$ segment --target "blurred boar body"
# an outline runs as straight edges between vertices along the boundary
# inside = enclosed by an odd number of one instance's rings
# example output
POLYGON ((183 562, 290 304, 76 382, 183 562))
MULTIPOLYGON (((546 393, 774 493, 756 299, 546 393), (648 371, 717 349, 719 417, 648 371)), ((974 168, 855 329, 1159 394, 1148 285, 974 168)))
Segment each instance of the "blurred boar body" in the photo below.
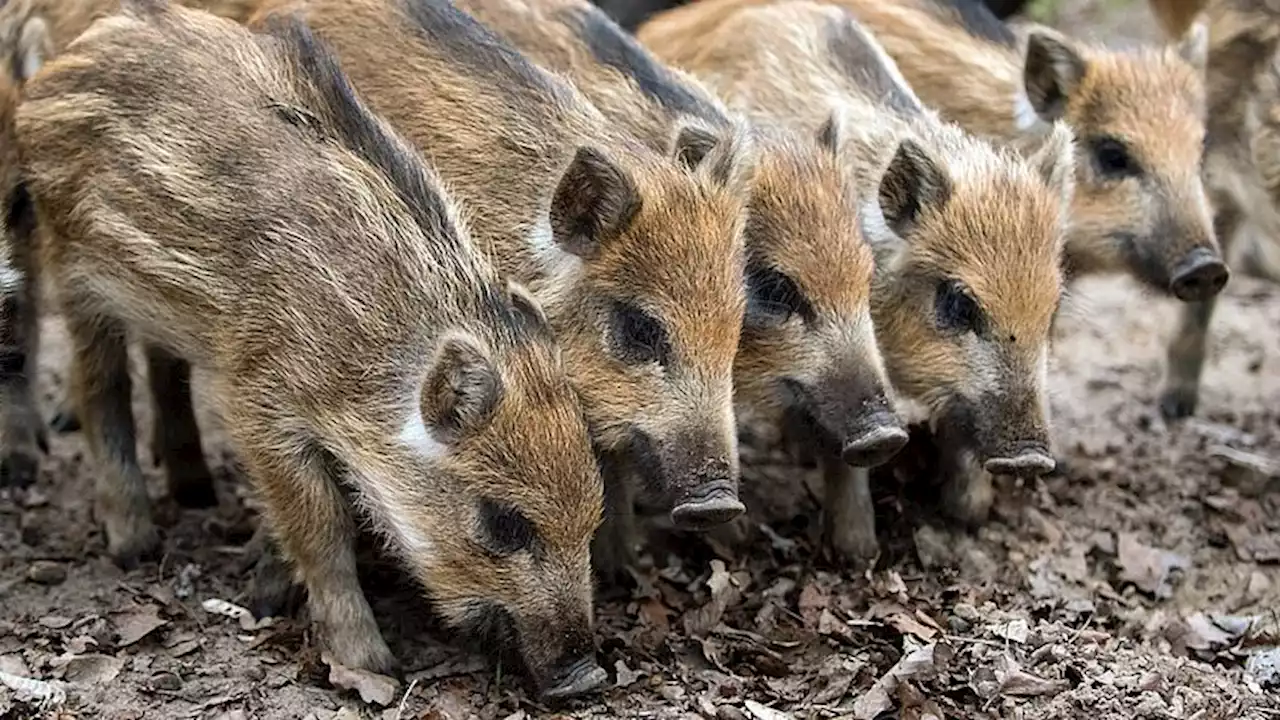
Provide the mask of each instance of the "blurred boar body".
MULTIPOLYGON (((863 467, 886 462, 907 440, 887 393, 887 379, 874 334, 870 310, 870 286, 874 261, 857 221, 857 196, 827 135, 811 130, 797 132, 763 115, 754 123, 758 161, 748 200, 745 237, 747 310, 734 368, 735 404, 740 417, 779 425, 794 414, 817 429, 825 452, 863 467)), ((743 122, 693 77, 667 67, 585 0, 461 0, 460 5, 508 38, 535 61, 567 75, 606 116, 663 153, 680 142, 676 134, 700 119, 706 128, 684 131, 701 134, 708 148, 733 136, 743 122)))
MULTIPOLYGON (((1205 81, 1208 107, 1202 171, 1213 209, 1215 233, 1225 256, 1239 263, 1238 270, 1280 282, 1280 211, 1280 93, 1275 61, 1280 35, 1280 7, 1263 0, 1215 0, 1208 4, 1209 49, 1205 81)), ((1193 414, 1198 404, 1201 376, 1206 355, 1208 328, 1215 307, 1214 296, 1182 307, 1179 328, 1168 350, 1168 380, 1162 400, 1166 416, 1179 417, 1193 414)), ((1190 25, 1190 17, 1175 5, 1157 13, 1167 32, 1180 32, 1190 25)))
MULTIPOLYGON (((924 108, 876 41, 844 10, 806 1, 763 6, 747 1, 700 2, 659 16, 642 28, 638 37, 662 57, 709 80, 729 103, 793 127, 829 135, 859 193, 861 231, 876 251, 876 264, 871 303, 876 333, 894 390, 914 411, 913 421, 927 420, 946 440, 955 455, 997 473, 1040 474, 1051 471, 1045 381, 1049 329, 1059 301, 1064 222, 1073 187, 1070 130, 1058 123, 1029 161, 968 134, 924 108), (825 109, 840 107, 846 122, 832 125, 825 109)), ((875 542, 866 472, 826 462, 828 509, 848 545, 873 550, 875 542)), ((988 477, 980 472, 958 475, 948 489, 950 510, 965 519, 985 516, 991 493, 988 477)))
MULTIPOLYGON (((34 480, 45 444, 44 426, 31 391, 38 363, 38 278, 27 278, 30 242, 20 239, 8 248, 11 272, 4 312, 0 319, 0 353, 6 358, 0 373, 0 485, 27 485, 34 480)), ((0 124, 0 136, 11 138, 13 114, 21 98, 25 82, 47 61, 59 53, 97 19, 118 12, 119 0, 13 0, 0 7, 0 46, 5 63, 0 70, 0 124)), ((213 480, 204 457, 188 389, 189 366, 159 348, 147 348, 147 359, 153 399, 164 397, 169 405, 156 408, 155 418, 165 417, 167 423, 155 422, 152 446, 156 459, 165 466, 171 495, 183 507, 208 507, 216 504, 213 480)), ((19 181, 13 142, 4 139, 0 156, 0 188, 13 233, 30 233, 30 207, 19 181)), ((250 0, 184 0, 181 4, 231 16, 243 16, 250 0)), ((52 423, 58 432, 78 431, 79 419, 65 398, 52 423)))
POLYGON ((708 151, 697 134, 681 133, 671 154, 661 155, 613 126, 570 83, 538 67, 480 23, 445 0, 304 0, 266 4, 251 23, 278 13, 298 12, 336 51, 361 96, 428 156, 455 193, 474 209, 473 233, 501 271, 527 283, 544 305, 564 351, 572 382, 580 395, 607 478, 635 470, 663 497, 677 526, 693 528, 716 525, 740 514, 737 450, 732 401, 732 366, 744 310, 742 229, 746 189, 754 163, 746 137, 727 138, 708 151))
POLYGON ((264 504, 268 523, 308 591, 311 615, 336 662, 386 672, 394 662, 358 584, 354 545, 358 516, 378 530, 450 624, 464 628, 486 622, 501 632, 544 692, 565 695, 598 683, 603 673, 593 661, 589 543, 601 517, 601 486, 584 419, 542 310, 520 286, 504 284, 473 244, 442 184, 416 153, 359 102, 333 59, 300 23, 283 23, 261 36, 214 16, 148 0, 95 24, 32 81, 17 121, 20 148, 39 222, 39 269, 61 299, 74 347, 73 389, 89 441, 101 464, 95 500, 112 555, 124 566, 155 550, 158 540, 136 455, 125 341, 130 332, 211 370, 219 407, 264 504))

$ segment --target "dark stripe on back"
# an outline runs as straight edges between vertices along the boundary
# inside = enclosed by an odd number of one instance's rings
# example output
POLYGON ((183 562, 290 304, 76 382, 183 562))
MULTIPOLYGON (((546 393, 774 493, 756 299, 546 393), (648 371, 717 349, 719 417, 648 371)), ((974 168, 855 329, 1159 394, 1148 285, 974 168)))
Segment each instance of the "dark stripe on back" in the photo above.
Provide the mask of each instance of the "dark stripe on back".
POLYGON ((973 37, 1006 47, 1016 47, 1017 41, 1012 31, 980 0, 931 0, 936 6, 948 10, 959 19, 960 26, 973 37))
POLYGON ((589 7, 582 10, 575 10, 565 13, 567 19, 596 60, 631 78, 644 94, 672 112, 682 113, 720 124, 728 121, 708 100, 673 76, 667 68, 597 7, 589 7))
POLYGON ((473 17, 455 6, 448 0, 402 0, 401 5, 406 15, 424 41, 434 48, 438 48, 458 63, 480 76, 490 78, 506 89, 514 86, 541 93, 555 95, 556 89, 546 74, 532 63, 519 51, 473 17))
POLYGON ((457 229, 451 224, 442 195, 429 181, 424 162, 401 140, 388 134, 367 108, 362 105, 334 56, 303 22, 295 17, 276 17, 269 22, 269 32, 281 40, 297 68, 313 88, 323 106, 313 109, 327 114, 326 125, 337 133, 337 140, 382 173, 388 180, 428 238, 438 238, 442 235, 457 239, 457 229))
POLYGON ((853 80, 869 96, 881 102, 886 107, 903 115, 916 115, 922 113, 922 108, 913 96, 907 93, 885 65, 880 55, 869 43, 869 35, 855 21, 851 15, 843 14, 841 21, 830 24, 827 29, 828 49, 838 69, 853 80))

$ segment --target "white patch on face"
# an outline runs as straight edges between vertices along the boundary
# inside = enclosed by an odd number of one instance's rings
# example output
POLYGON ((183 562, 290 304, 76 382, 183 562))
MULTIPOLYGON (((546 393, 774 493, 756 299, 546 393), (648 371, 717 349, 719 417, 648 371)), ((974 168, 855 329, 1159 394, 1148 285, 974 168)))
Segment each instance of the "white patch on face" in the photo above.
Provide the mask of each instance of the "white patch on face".
POLYGON ((1032 105, 1024 90, 1020 90, 1016 95, 1013 110, 1013 118, 1016 129, 1020 131, 1028 131, 1040 122, 1040 117, 1032 105))
POLYGON ((528 242, 541 266, 549 277, 548 286, 553 287, 561 287, 573 283, 583 266, 581 258, 564 250, 556 244, 550 223, 549 215, 543 214, 528 234, 528 242))
POLYGON ((432 436, 419 412, 415 409, 409 416, 403 425, 399 437, 400 441, 413 450, 421 457, 427 459, 433 459, 442 457, 447 454, 447 447, 432 436))
POLYGON ((859 216, 862 232, 867 241, 873 248, 880 245, 888 245, 902 241, 888 225, 877 197, 874 196, 863 201, 860 208, 859 216))

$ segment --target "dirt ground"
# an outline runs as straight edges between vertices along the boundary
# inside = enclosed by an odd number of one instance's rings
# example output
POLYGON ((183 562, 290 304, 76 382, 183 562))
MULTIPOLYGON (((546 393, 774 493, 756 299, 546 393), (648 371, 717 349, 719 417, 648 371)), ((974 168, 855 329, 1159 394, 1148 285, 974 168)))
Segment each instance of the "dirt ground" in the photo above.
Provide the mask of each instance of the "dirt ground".
MULTIPOLYGON (((1078 284, 1055 346, 1052 384, 1056 439, 1068 466, 1058 475, 1020 487, 1004 486, 991 523, 974 534, 940 522, 926 491, 883 483, 877 489, 884 554, 875 570, 859 578, 840 574, 814 551, 816 477, 765 447, 744 449, 744 490, 752 507, 750 552, 735 557, 703 539, 657 535, 630 596, 602 598, 598 617, 601 654, 614 686, 601 695, 556 710, 565 717, 708 718, 1092 718, 1266 719, 1280 716, 1280 446, 1280 288, 1236 275, 1218 308, 1200 414, 1172 428, 1155 411, 1166 340, 1177 315, 1175 303, 1150 297, 1120 278, 1078 284)), ((90 515, 93 464, 80 435, 55 435, 37 486, 0 494, 0 673, 49 682, 19 692, 0 685, 0 718, 337 718, 520 719, 548 714, 479 658, 449 643, 412 591, 375 566, 366 585, 393 649, 409 670, 397 688, 361 683, 364 696, 332 686, 303 622, 280 618, 263 627, 216 612, 217 601, 245 603, 241 551, 255 520, 216 417, 200 417, 219 476, 220 508, 179 512, 165 498, 160 470, 148 470, 166 536, 164 561, 125 574, 111 565, 90 515), (40 704, 31 695, 47 691, 58 695, 40 704)), ((1050 14, 1065 28, 1150 34, 1144 8, 1075 3, 1050 14)), ((58 319, 49 319, 40 388, 47 417, 63 392, 65 341, 58 319)), ((138 397, 139 428, 145 432, 151 418, 138 397)))

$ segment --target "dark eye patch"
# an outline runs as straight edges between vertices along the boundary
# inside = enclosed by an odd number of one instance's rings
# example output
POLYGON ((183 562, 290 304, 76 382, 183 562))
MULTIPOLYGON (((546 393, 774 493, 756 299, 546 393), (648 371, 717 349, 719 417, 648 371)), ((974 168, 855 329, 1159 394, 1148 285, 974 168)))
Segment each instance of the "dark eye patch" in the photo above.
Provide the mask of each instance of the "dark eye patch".
POLYGON ((753 327, 766 328, 784 323, 794 315, 798 315, 809 321, 815 316, 812 306, 792 278, 781 272, 772 268, 756 266, 748 269, 747 276, 747 297, 748 301, 745 320, 747 325, 753 327))
POLYGON ((1133 177, 1142 174, 1141 168, 1124 142, 1114 137, 1101 137, 1093 139, 1090 143, 1091 150, 1098 170, 1102 175, 1113 178, 1133 177))
POLYGON ((627 363, 634 364, 658 363, 665 366, 670 362, 671 350, 669 338, 666 329, 660 321, 644 310, 631 303, 623 301, 614 301, 611 313, 611 333, 614 352, 627 363))
POLYGON ((985 318, 982 310, 963 284, 955 280, 948 279, 938 283, 935 298, 935 311, 937 322, 940 328, 959 333, 973 332, 981 335, 985 327, 985 318))
POLYGON ((532 550, 537 538, 537 534, 533 524, 524 513, 512 505, 488 498, 483 498, 479 505, 479 515, 481 538, 481 544, 496 555, 508 555, 523 551, 532 550))

